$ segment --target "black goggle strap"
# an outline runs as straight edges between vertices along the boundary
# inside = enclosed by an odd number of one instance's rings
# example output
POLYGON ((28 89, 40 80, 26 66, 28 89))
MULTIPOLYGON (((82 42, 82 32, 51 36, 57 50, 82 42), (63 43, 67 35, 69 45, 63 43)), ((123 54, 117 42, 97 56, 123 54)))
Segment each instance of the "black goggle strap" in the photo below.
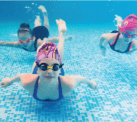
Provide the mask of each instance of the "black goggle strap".
POLYGON ((37 61, 35 62, 37 67, 40 67, 39 63, 37 61))
POLYGON ((60 64, 59 68, 62 68, 64 64, 60 64))

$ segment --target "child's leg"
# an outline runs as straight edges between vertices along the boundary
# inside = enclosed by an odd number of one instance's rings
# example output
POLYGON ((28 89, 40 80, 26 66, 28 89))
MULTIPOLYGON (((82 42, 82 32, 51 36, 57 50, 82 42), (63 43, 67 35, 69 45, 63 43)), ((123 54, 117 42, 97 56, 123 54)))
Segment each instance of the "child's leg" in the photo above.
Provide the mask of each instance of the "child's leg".
POLYGON ((59 35, 59 39, 58 50, 62 60, 63 62, 64 52, 64 44, 65 34, 66 30, 67 30, 65 21, 64 21, 60 19, 61 20, 56 20, 57 26, 58 24, 59 35))
POLYGON ((43 13, 44 21, 44 25, 49 31, 49 23, 47 11, 44 6, 42 6, 42 5, 38 7, 42 12, 43 13))
POLYGON ((34 22, 34 24, 35 26, 33 27, 41 26, 41 20, 39 16, 36 16, 36 18, 34 22))

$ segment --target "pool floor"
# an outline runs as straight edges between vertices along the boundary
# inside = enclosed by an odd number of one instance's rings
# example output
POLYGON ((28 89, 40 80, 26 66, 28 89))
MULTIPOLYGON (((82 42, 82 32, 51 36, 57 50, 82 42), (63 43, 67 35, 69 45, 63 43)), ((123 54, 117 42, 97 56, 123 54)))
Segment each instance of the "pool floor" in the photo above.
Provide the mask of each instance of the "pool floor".
MULTIPOLYGON (((102 57, 98 44, 100 36, 104 33, 107 33, 114 29, 114 26, 110 27, 93 25, 94 24, 74 24, 68 23, 67 25, 68 29, 65 35, 73 35, 76 37, 70 41, 65 41, 64 52, 64 69, 66 75, 81 75, 90 79, 94 80, 98 85, 97 90, 91 90, 87 84, 80 84, 71 92, 64 98, 61 101, 53 103, 48 103, 37 101, 32 97, 31 97, 27 91, 22 88, 20 82, 12 84, 12 85, 6 88, 0 88, 0 122, 131 122, 135 122, 137 119, 137 81, 136 83, 137 75, 137 61, 136 52, 130 55, 117 53, 113 51, 107 45, 107 52, 106 57, 102 57)), ((23 50, 9 47, 1 47, 0 60, 0 68, 1 66, 0 75, 1 73, 0 80, 6 77, 12 77, 18 74, 23 73, 31 73, 31 69, 36 56, 36 52, 31 53, 23 50)), ((56 25, 55 27, 51 25, 51 33, 50 37, 57 36, 58 34, 56 25)), ((8 37, 4 34, 0 37, 7 42, 10 39, 17 40, 17 37, 13 37, 13 34, 8 37)))

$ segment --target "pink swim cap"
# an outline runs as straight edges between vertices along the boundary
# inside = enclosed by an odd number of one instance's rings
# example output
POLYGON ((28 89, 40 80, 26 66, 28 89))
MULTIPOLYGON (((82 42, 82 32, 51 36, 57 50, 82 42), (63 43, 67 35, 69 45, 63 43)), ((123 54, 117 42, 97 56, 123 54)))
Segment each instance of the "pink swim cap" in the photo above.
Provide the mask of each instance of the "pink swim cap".
POLYGON ((37 54, 36 61, 38 64, 42 59, 47 58, 52 58, 58 60, 60 63, 61 65, 61 57, 60 56, 56 45, 50 42, 46 43, 39 49, 39 50, 37 54))
POLYGON ((128 16, 122 21, 121 26, 121 27, 118 26, 121 31, 121 32, 130 31, 137 31, 137 16, 133 14, 132 14, 128 16))

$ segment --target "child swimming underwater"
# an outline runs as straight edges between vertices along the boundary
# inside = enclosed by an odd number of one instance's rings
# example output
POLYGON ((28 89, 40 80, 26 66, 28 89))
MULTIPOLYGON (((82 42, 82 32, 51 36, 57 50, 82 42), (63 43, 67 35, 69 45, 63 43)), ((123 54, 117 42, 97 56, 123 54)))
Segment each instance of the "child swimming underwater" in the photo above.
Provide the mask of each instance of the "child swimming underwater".
MULTIPOLYGON (((42 11, 44 19, 44 23, 42 26, 41 24, 39 16, 38 15, 34 23, 35 25, 35 26, 31 31, 30 26, 28 23, 22 23, 21 22, 20 27, 17 32, 18 40, 19 41, 8 42, 0 41, 0 46, 4 46, 20 48, 30 52, 36 51, 39 46, 44 42, 52 42, 54 43, 59 41, 59 38, 57 37, 50 38, 48 39, 50 31, 49 27, 49 23, 47 11, 44 6, 39 6, 38 8, 42 11)), ((70 40, 74 37, 72 36, 67 36, 69 37, 65 37, 65 40, 70 40)))
POLYGON ((16 82, 20 81, 22 85, 22 87, 28 91, 34 98, 35 99, 41 101, 59 101, 75 88, 79 83, 86 83, 91 89, 95 89, 97 88, 97 84, 93 81, 86 78, 82 76, 64 76, 63 64, 64 46, 64 38, 66 30, 67 30, 65 21, 61 20, 56 20, 57 26, 58 24, 59 34, 59 40, 58 49, 56 45, 50 42, 46 43, 45 43, 39 47, 37 54, 36 63, 34 63, 33 70, 33 74, 19 74, 16 76, 12 78, 6 78, 2 80, 1 85, 2 88, 9 86, 13 83, 16 82))
POLYGON ((108 43, 110 46, 110 48, 116 52, 122 53, 126 53, 128 54, 134 52, 137 48, 137 42, 134 38, 136 35, 137 37, 137 16, 133 14, 128 16, 122 21, 121 26, 118 26, 119 30, 114 32, 113 30, 111 33, 108 33, 101 35, 99 43, 100 48, 102 52, 102 55, 105 56, 106 54, 106 46, 104 46, 108 43))

